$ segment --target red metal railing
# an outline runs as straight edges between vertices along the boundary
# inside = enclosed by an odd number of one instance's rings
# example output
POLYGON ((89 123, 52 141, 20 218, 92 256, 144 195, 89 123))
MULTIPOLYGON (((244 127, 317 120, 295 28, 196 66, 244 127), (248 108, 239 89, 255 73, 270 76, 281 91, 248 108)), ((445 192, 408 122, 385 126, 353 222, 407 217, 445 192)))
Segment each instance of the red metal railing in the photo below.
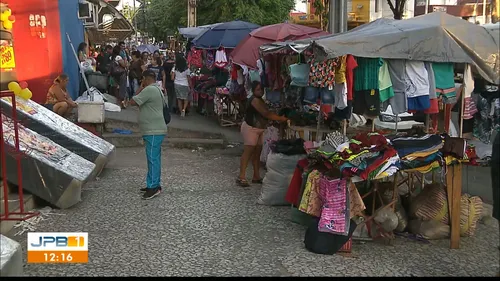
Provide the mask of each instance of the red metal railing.
POLYGON ((23 152, 20 147, 19 132, 19 126, 15 97, 14 93, 10 91, 2 91, 0 94, 0 98, 9 97, 11 98, 12 106, 12 125, 14 132, 14 147, 10 148, 6 142, 11 139, 5 140, 3 128, 4 120, 2 120, 2 115, 3 113, 2 106, 0 106, 0 163, 2 168, 1 175, 3 183, 4 201, 4 213, 0 217, 0 221, 5 220, 16 220, 23 221, 35 216, 39 215, 39 212, 26 212, 24 209, 24 197, 23 190, 22 167, 21 162, 22 158, 27 156, 28 151, 23 152), (19 208, 19 212, 10 212, 9 207, 7 172, 6 159, 7 153, 13 157, 16 161, 17 167, 17 180, 18 186, 19 208))

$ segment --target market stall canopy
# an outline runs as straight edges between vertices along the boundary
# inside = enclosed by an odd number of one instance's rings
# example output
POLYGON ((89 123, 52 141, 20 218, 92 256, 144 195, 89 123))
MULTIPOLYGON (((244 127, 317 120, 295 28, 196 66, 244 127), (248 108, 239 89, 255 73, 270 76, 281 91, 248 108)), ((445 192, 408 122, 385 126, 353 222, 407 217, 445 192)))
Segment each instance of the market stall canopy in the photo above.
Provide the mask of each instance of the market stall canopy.
POLYGON ((179 33, 185 37, 185 38, 190 39, 196 38, 199 34, 207 30, 220 24, 222 23, 215 23, 217 24, 213 24, 195 27, 178 28, 179 33))
POLYGON ((206 30, 200 34, 193 40, 193 44, 196 48, 207 49, 218 49, 219 47, 230 48, 235 48, 242 39, 252 31, 260 27, 260 26, 255 24, 237 20, 235 21, 227 22, 219 24, 206 30))
POLYGON ((258 67, 256 63, 259 58, 259 47, 265 44, 274 42, 298 40, 300 39, 311 38, 327 35, 330 33, 323 31, 323 30, 296 24, 283 23, 265 26, 264 26, 254 30, 244 38, 232 52, 231 57, 234 63, 247 66, 254 69, 258 67))
POLYGON ((93 43, 100 43, 117 42, 122 41, 134 33, 134 29, 132 25, 115 7, 104 0, 86 0, 97 7, 97 13, 96 22, 91 24, 85 24, 87 30, 89 35, 89 40, 93 43))
POLYGON ((488 31, 483 27, 468 22, 460 18, 440 12, 436 12, 406 20, 379 19, 370 23, 363 25, 345 33, 323 37, 315 40, 301 40, 293 42, 275 43, 265 45, 260 48, 264 55, 281 52, 287 49, 291 49, 297 52, 301 52, 312 46, 315 53, 331 58, 349 54, 361 57, 379 57, 389 59, 403 59, 436 62, 470 63, 475 65, 478 71, 484 78, 493 83, 500 84, 500 66, 498 36, 488 31))

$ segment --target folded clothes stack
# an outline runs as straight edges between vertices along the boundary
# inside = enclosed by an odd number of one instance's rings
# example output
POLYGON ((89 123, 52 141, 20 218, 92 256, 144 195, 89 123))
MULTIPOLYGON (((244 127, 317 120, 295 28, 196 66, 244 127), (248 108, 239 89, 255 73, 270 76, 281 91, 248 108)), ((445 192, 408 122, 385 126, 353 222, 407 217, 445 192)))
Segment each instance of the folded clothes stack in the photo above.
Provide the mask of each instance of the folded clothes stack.
POLYGON ((442 153, 440 150, 444 147, 444 143, 442 137, 438 135, 425 135, 421 137, 408 136, 406 137, 397 137, 391 141, 392 145, 401 159, 401 169, 413 171, 418 171, 424 173, 428 172, 440 167, 444 162, 442 153))
POLYGON ((395 173, 398 169, 399 157, 396 150, 391 146, 389 142, 384 136, 377 133, 362 133, 349 140, 345 139, 340 133, 335 132, 328 135, 324 143, 316 152, 321 155, 341 171, 343 177, 353 177, 365 180, 377 179, 389 176, 395 173))

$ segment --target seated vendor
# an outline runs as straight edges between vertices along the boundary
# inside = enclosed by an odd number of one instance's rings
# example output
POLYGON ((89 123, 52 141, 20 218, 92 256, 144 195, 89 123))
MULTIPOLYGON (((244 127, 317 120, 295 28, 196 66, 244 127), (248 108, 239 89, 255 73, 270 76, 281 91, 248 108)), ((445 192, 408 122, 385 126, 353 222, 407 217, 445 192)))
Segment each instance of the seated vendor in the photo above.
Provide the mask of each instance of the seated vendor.
POLYGON ((60 74, 54 81, 52 86, 49 88, 46 99, 45 107, 51 110, 61 116, 66 116, 70 113, 72 109, 77 107, 77 105, 71 98, 68 94, 67 90, 67 86, 69 79, 66 74, 60 74))

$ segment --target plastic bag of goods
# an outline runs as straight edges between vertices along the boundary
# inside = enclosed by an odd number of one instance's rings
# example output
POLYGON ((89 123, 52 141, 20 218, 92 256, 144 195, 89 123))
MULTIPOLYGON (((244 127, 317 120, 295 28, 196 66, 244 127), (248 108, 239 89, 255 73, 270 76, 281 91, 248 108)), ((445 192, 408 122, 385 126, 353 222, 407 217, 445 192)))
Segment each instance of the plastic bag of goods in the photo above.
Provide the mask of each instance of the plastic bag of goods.
POLYGON ((447 224, 449 220, 448 215, 448 206, 446 190, 442 184, 438 183, 433 183, 425 186, 422 192, 417 195, 412 201, 410 205, 409 216, 410 218, 425 221, 435 220, 447 224))
POLYGON ((464 194, 461 198, 461 204, 460 227, 460 235, 464 237, 468 237, 473 236, 477 227, 477 223, 481 216, 483 209, 483 203, 481 199, 477 196, 472 197, 468 194, 464 194))
POLYGON ((439 221, 433 220, 424 221, 420 220, 411 220, 408 225, 409 232, 414 234, 419 235, 426 239, 431 240, 445 239, 449 237, 450 233, 450 226, 439 221))
POLYGON ((277 141, 279 138, 279 130, 275 127, 272 126, 267 128, 264 134, 264 141, 263 148, 261 152, 260 159, 261 162, 266 163, 267 161, 268 156, 271 151, 271 150, 270 146, 272 142, 277 141))
POLYGON ((396 214, 389 208, 384 208, 376 213, 374 219, 378 224, 382 226, 382 227, 386 232, 390 232, 396 229, 398 225, 398 218, 396 214))
POLYGON ((264 178, 260 196, 257 200, 258 204, 275 206, 284 205, 289 205, 285 198, 288 188, 298 161, 307 155, 287 155, 276 153, 269 153, 266 165, 267 167, 267 172, 264 178))

